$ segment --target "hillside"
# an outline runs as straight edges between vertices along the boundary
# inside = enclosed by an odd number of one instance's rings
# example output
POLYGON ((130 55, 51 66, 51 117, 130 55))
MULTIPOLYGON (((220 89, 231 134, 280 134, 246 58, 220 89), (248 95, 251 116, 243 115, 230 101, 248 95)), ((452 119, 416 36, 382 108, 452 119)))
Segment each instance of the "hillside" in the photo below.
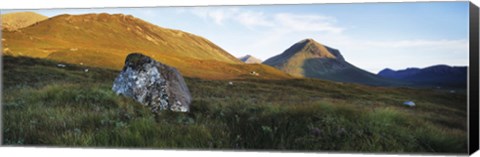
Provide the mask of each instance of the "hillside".
POLYGON ((247 76, 252 71, 262 71, 260 77, 267 78, 289 78, 289 76, 273 68, 263 65, 239 66, 245 64, 205 38, 182 31, 164 28, 149 23, 129 15, 101 13, 103 14, 59 15, 14 32, 4 31, 3 35, 5 40, 2 44, 4 48, 4 54, 14 56, 24 56, 44 58, 71 63, 114 69, 121 69, 126 56, 133 52, 140 52, 168 65, 174 66, 186 76, 213 79, 226 79, 247 76))
POLYGON ((273 66, 285 72, 294 76, 316 78, 340 82, 348 82, 379 86, 391 86, 404 85, 401 82, 379 77, 371 73, 357 67, 347 62, 343 57, 338 50, 325 46, 311 39, 305 39, 295 44, 280 54, 271 58, 270 58, 262 63, 273 66))
POLYGON ((378 75, 383 77, 388 78, 411 82, 419 86, 431 86, 446 87, 467 88, 467 67, 454 67, 446 65, 435 65, 430 67, 422 68, 409 68, 396 71, 388 68, 383 70, 378 73, 378 75))
POLYGON ((1 14, 1 29, 11 31, 23 28, 31 25, 35 23, 46 19, 49 18, 43 15, 32 12, 15 12, 13 13, 1 14))
POLYGON ((246 55, 246 56, 241 57, 238 59, 245 63, 250 64, 261 64, 262 62, 261 60, 250 55, 246 55))
POLYGON ((268 80, 254 79, 228 80, 208 80, 186 77, 185 81, 192 94, 193 99, 190 113, 165 112, 155 117, 148 108, 132 100, 115 94, 112 90, 113 80, 121 71, 69 64, 41 59, 3 56, 2 117, 2 145, 7 146, 98 147, 165 149, 190 149, 292 151, 316 151, 396 153, 467 153, 467 98, 465 93, 452 93, 431 89, 388 88, 364 86, 356 84, 338 83, 316 79, 268 80), (416 107, 406 107, 401 104, 406 100, 416 101, 416 107), (64 69, 56 65, 65 64, 64 69))

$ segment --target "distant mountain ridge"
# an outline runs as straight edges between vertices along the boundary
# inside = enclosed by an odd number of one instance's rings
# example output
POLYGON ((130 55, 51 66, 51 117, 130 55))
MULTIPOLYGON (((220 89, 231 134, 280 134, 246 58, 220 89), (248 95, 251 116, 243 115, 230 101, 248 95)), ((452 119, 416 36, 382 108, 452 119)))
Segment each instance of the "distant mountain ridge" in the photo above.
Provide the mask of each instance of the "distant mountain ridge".
POLYGON ((346 82, 355 83, 378 86, 385 86, 398 85, 402 84, 401 82, 380 77, 357 67, 347 62, 338 50, 321 44, 312 39, 306 39, 296 43, 280 54, 266 60, 263 63, 277 68, 285 72, 294 76, 316 78, 340 82, 346 82))
POLYGON ((388 68, 383 70, 378 73, 378 75, 383 77, 388 78, 411 82, 417 85, 422 86, 438 86, 453 87, 457 87, 466 88, 467 83, 467 79, 468 67, 464 66, 455 67, 446 65, 435 65, 430 67, 422 68, 409 68, 401 70, 396 71, 388 68))
POLYGON ((250 55, 248 55, 238 58, 243 62, 249 64, 261 64, 262 62, 263 61, 250 55))
POLYGON ((23 28, 44 20, 49 18, 48 17, 43 15, 32 12, 15 12, 13 13, 1 14, 1 29, 11 31, 23 28))

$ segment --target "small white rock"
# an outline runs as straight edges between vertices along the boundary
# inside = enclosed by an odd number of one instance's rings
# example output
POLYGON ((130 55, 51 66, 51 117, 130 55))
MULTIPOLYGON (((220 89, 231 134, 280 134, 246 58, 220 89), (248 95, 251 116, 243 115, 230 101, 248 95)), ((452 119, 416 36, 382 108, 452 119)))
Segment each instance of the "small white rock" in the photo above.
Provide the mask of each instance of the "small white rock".
POLYGON ((415 104, 413 101, 405 101, 403 104, 403 105, 412 107, 416 105, 415 104))

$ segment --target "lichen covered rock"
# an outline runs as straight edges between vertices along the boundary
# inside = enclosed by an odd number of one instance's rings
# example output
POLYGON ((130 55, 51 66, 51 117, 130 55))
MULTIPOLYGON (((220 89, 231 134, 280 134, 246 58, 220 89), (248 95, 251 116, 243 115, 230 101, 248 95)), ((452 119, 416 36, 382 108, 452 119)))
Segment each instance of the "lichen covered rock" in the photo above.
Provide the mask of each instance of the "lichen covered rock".
POLYGON ((127 56, 123 70, 115 80, 113 85, 112 90, 117 94, 132 98, 138 102, 151 108, 152 112, 158 113, 160 111, 169 109, 173 111, 188 112, 190 103, 192 98, 182 75, 174 68, 156 61, 149 57, 139 53, 133 53, 127 56))

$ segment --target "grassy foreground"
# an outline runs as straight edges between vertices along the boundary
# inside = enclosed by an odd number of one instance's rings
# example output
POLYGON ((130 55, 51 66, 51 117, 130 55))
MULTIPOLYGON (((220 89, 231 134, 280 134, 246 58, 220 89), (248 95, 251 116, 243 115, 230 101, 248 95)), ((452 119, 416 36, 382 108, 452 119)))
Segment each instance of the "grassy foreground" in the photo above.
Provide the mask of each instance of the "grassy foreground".
POLYGON ((83 72, 87 67, 68 65, 64 68, 57 67, 58 62, 27 58, 19 58, 4 56, 3 61, 2 118, 3 145, 14 145, 100 147, 157 148, 194 149, 277 150, 308 151, 417 152, 467 153, 466 117, 466 94, 461 92, 453 93, 425 89, 389 88, 379 88, 309 79, 273 80, 231 80, 234 85, 228 85, 229 80, 204 80, 193 78, 185 78, 194 99, 189 113, 177 113, 166 111, 157 116, 151 114, 147 108, 127 98, 115 95, 111 90, 113 80, 119 72, 105 69, 89 68, 89 72, 83 72), (413 100, 418 105, 412 108, 401 106, 405 100, 413 100))

